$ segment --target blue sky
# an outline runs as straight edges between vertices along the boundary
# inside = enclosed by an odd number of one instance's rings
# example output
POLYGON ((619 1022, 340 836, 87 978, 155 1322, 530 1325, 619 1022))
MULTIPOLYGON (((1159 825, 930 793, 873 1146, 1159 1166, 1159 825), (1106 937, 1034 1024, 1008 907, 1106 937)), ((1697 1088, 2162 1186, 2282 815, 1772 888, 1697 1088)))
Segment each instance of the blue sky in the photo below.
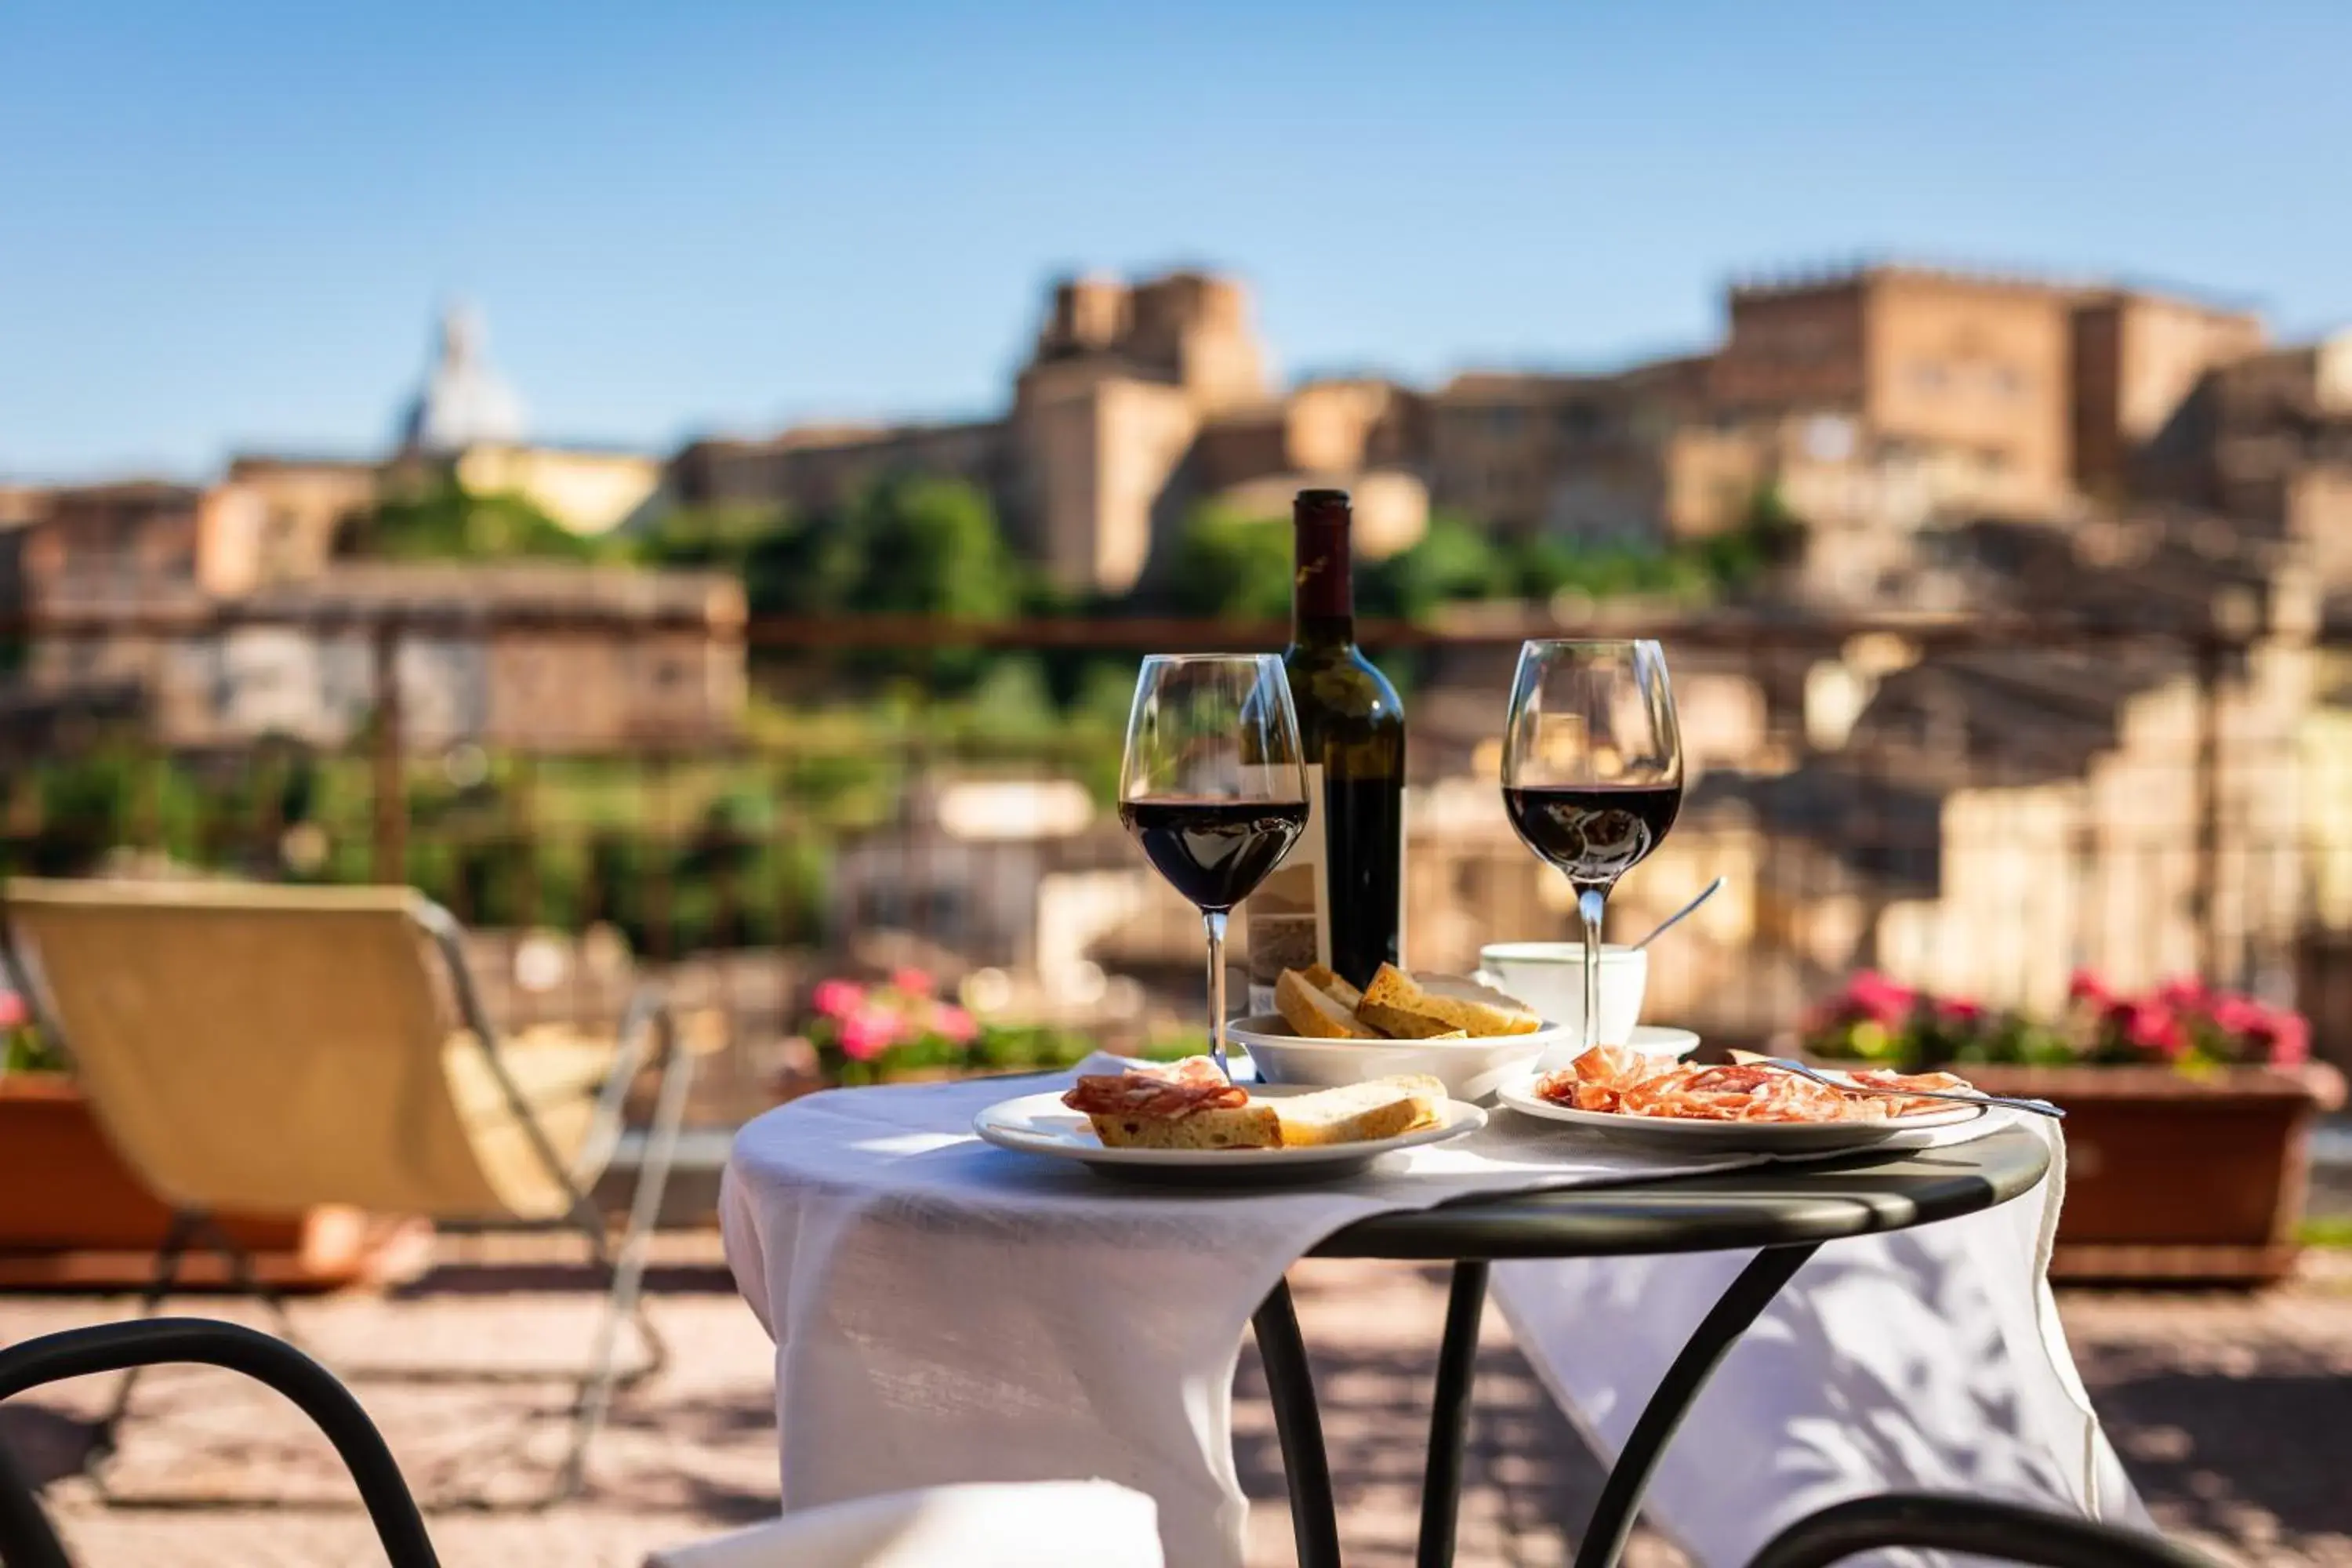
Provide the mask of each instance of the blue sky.
POLYGON ((421 369, 439 300, 473 299, 542 437, 661 447, 696 430, 765 430, 795 417, 978 413, 1001 405, 1054 271, 1205 262, 1244 274, 1280 369, 1378 368, 1422 380, 1479 363, 1595 364, 1707 340, 1727 274, 1868 252, 2179 280, 2258 304, 2290 334, 2352 321, 2350 7, 2340 4, 1472 5, 960 5, 117 4, 0 3, 0 476, 206 470, 231 449, 374 451, 421 369))

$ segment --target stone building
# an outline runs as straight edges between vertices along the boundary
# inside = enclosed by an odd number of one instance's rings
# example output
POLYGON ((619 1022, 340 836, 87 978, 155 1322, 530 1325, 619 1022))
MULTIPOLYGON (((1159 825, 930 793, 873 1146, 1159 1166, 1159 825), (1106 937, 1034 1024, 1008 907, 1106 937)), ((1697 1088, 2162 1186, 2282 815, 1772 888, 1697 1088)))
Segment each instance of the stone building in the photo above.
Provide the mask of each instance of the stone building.
POLYGON ((1550 532, 1585 540, 1656 543, 1672 535, 1709 531, 1746 502, 1755 481, 1745 470, 1733 478, 1737 498, 1727 500, 1702 478, 1712 455, 1702 398, 1704 361, 1664 361, 1619 374, 1572 375, 1479 372, 1458 375, 1433 398, 1428 465, 1434 501, 1511 534, 1550 532))
POLYGON ((322 570, 381 499, 384 468, 379 461, 248 455, 231 459, 226 482, 257 497, 249 555, 228 574, 247 586, 306 577, 322 570))
POLYGON ((1270 383, 1243 286, 1230 278, 1181 270, 1137 282, 1080 277, 1057 283, 1004 417, 971 423, 876 426, 805 426, 764 440, 708 439, 688 445, 671 463, 670 489, 680 502, 697 505, 761 504, 807 511, 838 505, 887 472, 916 472, 960 478, 990 492, 1018 546, 1065 587, 1123 594, 1147 579, 1156 554, 1194 507, 1219 500, 1255 514, 1286 516, 1292 489, 1336 482, 1358 490, 1362 547, 1374 555, 1410 544, 1426 524, 1422 399, 1405 387, 1366 378, 1311 382, 1283 395, 1270 383))
POLYGON ((1410 544, 1437 505, 1505 534, 1654 548, 1738 526, 1763 489, 1774 487, 1821 536, 1801 584, 1815 598, 1865 599, 1912 555, 1918 535, 1957 514, 2059 517, 2121 504, 2210 372, 2247 363, 2264 343, 2263 324, 2248 313, 2172 294, 1909 266, 1876 265, 1734 286, 1719 347, 1601 374, 1467 371, 1429 395, 1381 378, 1326 378, 1279 390, 1270 379, 1239 282, 1187 271, 1131 283, 1084 277, 1057 283, 1003 417, 960 424, 796 427, 767 440, 700 440, 672 461, 670 489, 688 503, 830 508, 893 470, 953 475, 990 491, 1019 547, 1066 585, 1117 595, 1146 582, 1171 531, 1203 500, 1276 517, 1302 484, 1341 484, 1358 493, 1360 545, 1375 556, 1410 544))
POLYGON ((2210 370, 2254 357, 2267 346, 2267 333, 2258 316, 2195 300, 2126 289, 2104 289, 2079 295, 2072 308, 2072 469, 2074 485, 2095 498, 2113 504, 2129 493, 2132 466, 2139 451, 2157 437, 2210 370))
POLYGON ((1840 413, 1856 420, 1859 456, 1898 456, 1925 450, 1967 456, 1993 489, 2043 507, 2062 502, 2069 489, 2071 289, 2045 282, 1904 267, 1871 266, 1843 272, 1736 286, 1729 294, 1729 333, 1710 365, 1709 399, 1721 414, 1840 413))
POLYGON ((2206 371, 2153 437, 2136 455, 2134 487, 2142 494, 2222 512, 2249 533, 2307 549, 2313 567, 2332 588, 2352 588, 2352 331, 2313 343, 2270 349, 2206 371))
MULTIPOLYGON (((567 564, 348 563, 303 581, 273 584, 240 600, 228 624, 108 637, 115 677, 137 682, 152 739, 175 751, 238 747, 272 736, 328 748, 355 744, 382 710, 376 627, 390 621, 401 626, 393 658, 401 736, 409 749, 433 752, 464 742, 555 753, 676 749, 721 742, 738 732, 744 699, 741 585, 724 574, 607 570, 567 564)), ((87 676, 43 641, 26 675, 33 690, 70 687, 87 676)))
MULTIPOLYGON (((65 703, 139 715, 152 739, 170 748, 226 747, 277 734, 320 744, 346 744, 363 728, 377 699, 373 626, 387 619, 414 623, 396 657, 405 720, 415 744, 436 747, 462 739, 554 750, 706 742, 733 734, 743 701, 742 593, 733 577, 537 563, 394 563, 330 560, 322 554, 332 531, 301 525, 286 531, 270 499, 286 471, 202 488, 147 482, 47 490, 29 520, 0 534, 0 574, 14 617, 31 620, 13 702, 33 713, 65 703)), ((314 524, 325 508, 296 518, 314 524)))

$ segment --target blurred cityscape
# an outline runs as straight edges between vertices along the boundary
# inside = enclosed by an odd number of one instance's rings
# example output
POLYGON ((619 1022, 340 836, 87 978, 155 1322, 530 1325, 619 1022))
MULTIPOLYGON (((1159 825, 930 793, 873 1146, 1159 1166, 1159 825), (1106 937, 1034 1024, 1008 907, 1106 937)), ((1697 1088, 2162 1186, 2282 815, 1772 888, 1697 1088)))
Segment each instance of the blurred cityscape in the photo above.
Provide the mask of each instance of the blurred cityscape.
POLYGON ((2352 991, 2329 982, 2352 930, 2352 337, 2284 342, 2231 301, 2074 279, 1870 262, 1733 283, 1718 342, 1601 374, 1475 370, 1421 387, 1370 376, 1271 380, 1246 280, 1207 271, 1059 280, 1041 301, 1034 347, 992 418, 752 431, 646 453, 540 437, 474 314, 453 308, 384 450, 242 453, 213 479, 0 487, 0 583, 8 620, 0 835, 11 867, 63 875, 131 868, 418 884, 479 931, 482 964, 511 1020, 610 1015, 635 973, 659 971, 730 1044, 697 1118, 739 1121, 806 1070, 793 1032, 816 980, 913 963, 945 978, 982 1016, 1145 1041, 1198 1026, 1196 920, 1132 853, 1108 808, 1136 658, 1157 647, 1281 645, 1288 595, 1288 496, 1308 483, 1355 493, 1363 639, 1404 689, 1411 719, 1412 963, 1466 971, 1483 941, 1569 934, 1565 896, 1509 834, 1496 791, 1504 687, 1520 637, 1560 628, 1633 628, 1667 639, 1693 770, 1689 807, 1666 847, 1620 890, 1612 920, 1637 931, 1720 873, 1731 885, 1656 955, 1647 1014, 1731 1043, 1768 1041, 1858 966, 1990 1005, 2053 1012, 2081 967, 2128 986, 2191 973, 2310 1013, 2318 1053, 2352 1064, 2352 991))

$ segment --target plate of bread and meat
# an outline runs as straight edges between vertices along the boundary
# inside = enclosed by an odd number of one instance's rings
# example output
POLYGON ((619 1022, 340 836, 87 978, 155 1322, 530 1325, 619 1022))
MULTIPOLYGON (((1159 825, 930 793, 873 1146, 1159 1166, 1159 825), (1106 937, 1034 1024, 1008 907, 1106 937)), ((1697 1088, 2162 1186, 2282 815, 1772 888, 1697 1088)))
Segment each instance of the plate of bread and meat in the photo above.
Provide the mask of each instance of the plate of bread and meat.
MULTIPOLYGON (((1574 1048, 1570 1030, 1544 1020, 1523 1002, 1465 976, 1411 973, 1384 963, 1360 991, 1323 965, 1283 971, 1274 992, 1277 1012, 1242 1018, 1228 1027, 1228 1038, 1248 1052, 1262 1079, 1282 1084, 1330 1087, 1399 1075, 1423 1074, 1437 1078, 1455 1100, 1475 1100, 1487 1097, 1535 1059, 1574 1048)), ((1687 1031, 1641 1026, 1626 1045, 1643 1055, 1679 1056, 1696 1047, 1699 1037, 1687 1031)))
POLYGON ((1108 1173, 1172 1183, 1255 1183, 1328 1179, 1354 1173, 1387 1152, 1459 1137, 1486 1125, 1486 1112, 1447 1096, 1442 1083, 1425 1075, 1404 1075, 1327 1089, 1229 1083, 1210 1058, 1197 1056, 1174 1064, 1080 1076, 1069 1090, 1028 1095, 990 1107, 974 1119, 973 1131, 990 1144, 1024 1152, 1074 1160, 1108 1173))

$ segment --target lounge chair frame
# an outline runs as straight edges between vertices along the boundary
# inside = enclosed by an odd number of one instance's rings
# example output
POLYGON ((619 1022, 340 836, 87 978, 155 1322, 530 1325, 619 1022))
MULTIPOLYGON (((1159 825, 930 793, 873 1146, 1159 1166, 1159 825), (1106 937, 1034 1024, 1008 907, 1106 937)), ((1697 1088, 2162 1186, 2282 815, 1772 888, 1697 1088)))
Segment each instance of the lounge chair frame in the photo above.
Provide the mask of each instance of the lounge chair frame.
MULTIPOLYGON (((449 912, 411 890, 400 889, 404 912, 439 961, 442 982, 491 1079, 544 1174, 562 1192, 562 1212, 545 1219, 497 1219, 499 1227, 577 1232, 605 1287, 605 1305, 572 1412, 572 1439, 547 1502, 575 1497, 585 1486, 587 1453, 619 1390, 656 1373, 667 1363, 668 1348, 646 1309, 643 1284, 648 1249, 677 1152, 694 1064, 656 988, 640 987, 622 1016, 615 1056, 598 1092, 576 1159, 566 1163, 510 1068, 507 1044, 492 1021, 465 960, 462 927, 449 912), (656 1058, 661 1064, 655 1105, 621 1238, 616 1247, 590 1191, 619 1147, 629 1089, 656 1058), (644 1345, 644 1359, 625 1372, 620 1363, 623 1322, 634 1322, 644 1345)), ((262 1280, 250 1255, 215 1221, 209 1206, 182 1202, 157 1255, 154 1271, 140 1300, 139 1316, 151 1318, 174 1292, 191 1247, 206 1246, 224 1258, 236 1288, 261 1300, 291 1341, 291 1325, 281 1296, 262 1280)), ((7 885, 9 959, 37 1026, 70 1062, 75 1057, 72 1030, 62 1016, 19 908, 51 885, 27 881, 7 885)), ((134 1365, 119 1386, 89 1450, 94 1474, 113 1453, 139 1377, 134 1365)), ((151 886, 141 890, 143 900, 168 902, 169 894, 151 886)), ((93 1102, 102 1126, 106 1107, 93 1102)))

